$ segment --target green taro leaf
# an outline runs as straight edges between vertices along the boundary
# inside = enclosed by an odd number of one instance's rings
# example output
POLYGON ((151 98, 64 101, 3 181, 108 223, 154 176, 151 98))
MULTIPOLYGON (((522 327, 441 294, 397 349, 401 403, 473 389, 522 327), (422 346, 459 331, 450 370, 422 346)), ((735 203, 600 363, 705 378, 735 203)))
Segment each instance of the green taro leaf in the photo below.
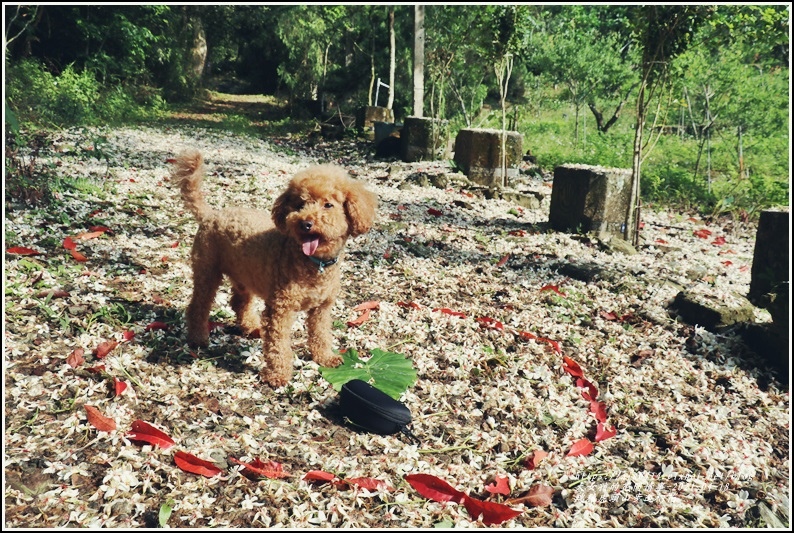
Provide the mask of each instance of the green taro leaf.
POLYGON ((372 349, 370 358, 366 361, 359 358, 356 350, 350 349, 342 354, 343 362, 340 366, 334 368, 326 367, 320 367, 320 371, 323 377, 332 384, 335 390, 340 391, 343 385, 352 379, 359 379, 365 381, 395 399, 399 399, 402 393, 416 382, 417 374, 410 361, 405 355, 393 352, 388 352, 378 349, 372 349))

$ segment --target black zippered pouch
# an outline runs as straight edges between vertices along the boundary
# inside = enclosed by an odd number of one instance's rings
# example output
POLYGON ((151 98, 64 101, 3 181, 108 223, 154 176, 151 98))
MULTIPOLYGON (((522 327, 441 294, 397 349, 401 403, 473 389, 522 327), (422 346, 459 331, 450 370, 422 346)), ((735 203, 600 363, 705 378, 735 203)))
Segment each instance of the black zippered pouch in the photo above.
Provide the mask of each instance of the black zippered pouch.
POLYGON ((342 387, 340 393, 340 407, 342 416, 354 425, 368 432, 384 435, 389 435, 399 432, 404 433, 413 439, 417 439, 407 427, 412 421, 410 410, 402 403, 366 382, 358 379, 348 381, 342 387))

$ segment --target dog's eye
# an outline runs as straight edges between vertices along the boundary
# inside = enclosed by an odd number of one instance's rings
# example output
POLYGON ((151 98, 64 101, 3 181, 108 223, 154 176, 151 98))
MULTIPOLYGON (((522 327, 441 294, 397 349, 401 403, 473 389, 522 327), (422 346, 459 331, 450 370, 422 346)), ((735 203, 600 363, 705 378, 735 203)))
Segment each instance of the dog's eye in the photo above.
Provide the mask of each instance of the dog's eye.
POLYGON ((330 202, 326 202, 324 205, 325 210, 326 209, 330 209, 334 207, 334 204, 330 202))

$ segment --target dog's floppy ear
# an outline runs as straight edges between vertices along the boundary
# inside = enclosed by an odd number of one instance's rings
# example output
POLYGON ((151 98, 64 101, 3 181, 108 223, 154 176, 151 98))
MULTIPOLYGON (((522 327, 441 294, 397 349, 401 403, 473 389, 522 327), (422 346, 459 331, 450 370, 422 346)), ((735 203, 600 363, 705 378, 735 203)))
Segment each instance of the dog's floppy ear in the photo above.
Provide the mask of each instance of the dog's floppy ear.
POLYGON ((287 234, 286 218, 290 212, 290 205, 291 195, 289 189, 285 191, 276 199, 271 211, 271 217, 278 231, 287 234))
POLYGON ((354 237, 368 232, 371 228, 375 217, 377 205, 377 196, 373 193, 369 191, 361 184, 351 179, 349 183, 344 206, 350 225, 350 235, 354 237))

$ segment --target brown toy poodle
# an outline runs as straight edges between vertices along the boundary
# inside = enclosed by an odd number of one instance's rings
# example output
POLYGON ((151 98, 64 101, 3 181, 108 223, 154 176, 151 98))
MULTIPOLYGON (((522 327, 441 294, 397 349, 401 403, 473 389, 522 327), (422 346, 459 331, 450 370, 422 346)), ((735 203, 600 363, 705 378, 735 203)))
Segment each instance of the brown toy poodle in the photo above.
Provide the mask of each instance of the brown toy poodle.
POLYGON ((373 225, 378 197, 352 178, 340 167, 326 164, 311 167, 296 174, 276 201, 270 214, 259 210, 239 208, 213 209, 206 202, 200 188, 203 176, 203 158, 198 151, 190 150, 180 154, 174 162, 172 176, 180 188, 183 201, 200 224, 192 246, 193 294, 186 311, 187 339, 191 346, 207 346, 209 337, 209 313, 224 274, 231 280, 232 290, 231 306, 237 315, 237 323, 246 335, 261 335, 265 365, 261 372, 262 379, 274 387, 286 384, 292 377, 291 327, 299 311, 307 311, 308 346, 314 361, 323 366, 338 366, 343 359, 333 351, 331 309, 340 291, 341 283, 339 262, 347 239, 367 232, 373 225), (253 309, 252 300, 256 295, 266 302, 261 319, 253 309))

